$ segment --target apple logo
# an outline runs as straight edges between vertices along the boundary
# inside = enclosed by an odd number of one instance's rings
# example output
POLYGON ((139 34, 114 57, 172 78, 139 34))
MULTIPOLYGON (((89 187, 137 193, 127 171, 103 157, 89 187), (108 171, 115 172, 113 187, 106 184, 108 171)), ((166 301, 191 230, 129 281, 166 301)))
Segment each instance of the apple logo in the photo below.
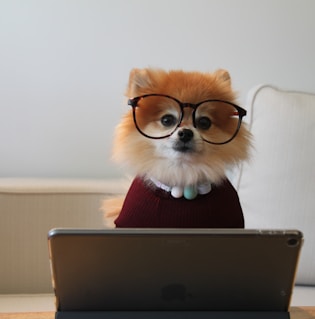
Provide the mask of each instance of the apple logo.
POLYGON ((162 299, 166 301, 173 301, 175 300, 186 301, 186 297, 191 297, 191 295, 187 293, 187 289, 186 288, 183 284, 174 283, 164 286, 161 291, 162 299))

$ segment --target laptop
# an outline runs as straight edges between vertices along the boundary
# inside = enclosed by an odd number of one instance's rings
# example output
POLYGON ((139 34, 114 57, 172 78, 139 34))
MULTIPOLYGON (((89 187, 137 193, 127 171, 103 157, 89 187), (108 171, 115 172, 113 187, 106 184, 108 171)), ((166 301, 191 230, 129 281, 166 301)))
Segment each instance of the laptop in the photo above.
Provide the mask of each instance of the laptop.
POLYGON ((230 319, 290 319, 289 308, 299 256, 303 240, 303 234, 296 230, 193 229, 104 229, 100 230, 74 229, 53 229, 48 233, 48 238, 53 284, 56 300, 56 319, 97 319, 101 318, 118 319, 166 318, 197 319, 201 318, 230 319))

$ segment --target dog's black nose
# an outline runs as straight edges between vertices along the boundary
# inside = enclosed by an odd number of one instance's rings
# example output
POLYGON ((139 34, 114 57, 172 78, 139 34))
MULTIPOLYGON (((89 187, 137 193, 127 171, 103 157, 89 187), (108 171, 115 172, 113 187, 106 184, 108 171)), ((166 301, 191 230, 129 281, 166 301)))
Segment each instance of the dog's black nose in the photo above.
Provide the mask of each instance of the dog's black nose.
POLYGON ((183 129, 178 132, 179 140, 185 143, 190 141, 193 137, 194 134, 192 130, 188 129, 183 129))

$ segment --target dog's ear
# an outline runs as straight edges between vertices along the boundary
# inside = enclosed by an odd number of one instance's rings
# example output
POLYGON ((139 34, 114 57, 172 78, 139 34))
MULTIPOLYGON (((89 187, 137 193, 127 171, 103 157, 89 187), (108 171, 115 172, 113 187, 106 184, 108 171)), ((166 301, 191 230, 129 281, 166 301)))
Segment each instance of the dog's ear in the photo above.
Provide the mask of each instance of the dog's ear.
POLYGON ((150 70, 148 69, 136 69, 136 68, 131 70, 129 78, 129 82, 126 94, 129 97, 134 97, 142 94, 146 91, 151 88, 153 84, 152 81, 152 75, 150 70))
POLYGON ((218 69, 220 70, 215 71, 215 74, 219 80, 220 79, 222 82, 226 82, 230 87, 231 85, 231 78, 229 72, 223 69, 218 69))

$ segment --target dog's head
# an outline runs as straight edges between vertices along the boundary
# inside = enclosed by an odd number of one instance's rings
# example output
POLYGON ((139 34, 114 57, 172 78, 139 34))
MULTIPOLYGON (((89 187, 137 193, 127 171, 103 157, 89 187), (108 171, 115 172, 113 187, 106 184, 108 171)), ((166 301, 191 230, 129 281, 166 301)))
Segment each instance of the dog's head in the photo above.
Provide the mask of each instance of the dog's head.
POLYGON ((126 164, 133 169, 136 174, 149 178, 154 178, 170 186, 180 185, 184 186, 210 180, 214 183, 218 183, 225 175, 225 169, 229 166, 247 158, 250 142, 250 135, 246 129, 241 123, 246 111, 235 104, 235 95, 231 88, 230 76, 227 71, 219 70, 212 74, 208 73, 173 71, 168 72, 155 69, 135 69, 131 71, 127 93, 128 103, 131 107, 118 126, 114 146, 114 157, 119 161, 126 164))

